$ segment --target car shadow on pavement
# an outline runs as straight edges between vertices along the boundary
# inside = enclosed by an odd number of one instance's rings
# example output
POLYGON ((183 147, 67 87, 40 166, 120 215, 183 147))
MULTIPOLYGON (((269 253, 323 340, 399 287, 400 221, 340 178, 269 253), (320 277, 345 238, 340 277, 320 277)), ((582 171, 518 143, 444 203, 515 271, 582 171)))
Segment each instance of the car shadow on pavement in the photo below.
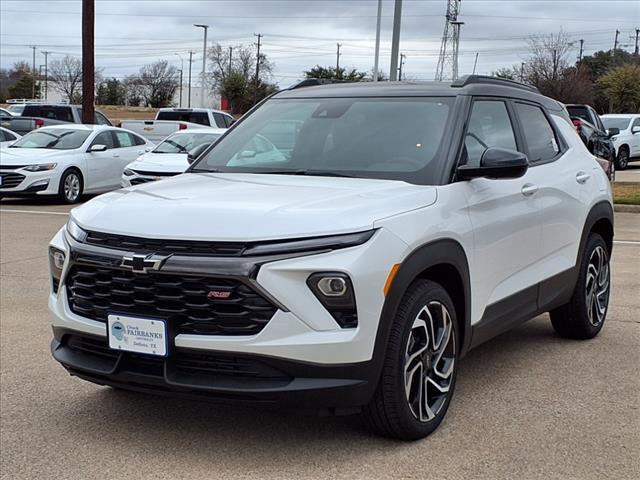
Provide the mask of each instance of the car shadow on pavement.
MULTIPOLYGON (((73 410, 72 416, 61 412, 60 423, 72 418, 75 425, 61 426, 64 430, 79 428, 78 435, 96 436, 103 444, 121 444, 124 438, 131 447, 151 451, 173 445, 172 455, 182 458, 209 454, 212 448, 233 453, 239 465, 247 460, 246 455, 262 455, 265 448, 273 452, 287 452, 291 455, 311 454, 322 445, 333 445, 332 449, 340 448, 340 455, 359 455, 371 449, 403 448, 404 443, 375 436, 365 429, 358 416, 323 417, 296 412, 174 399, 119 390, 104 387, 92 389, 80 402, 66 407, 73 410), (240 451, 244 452, 244 457, 237 456, 240 451)), ((462 433, 467 413, 474 400, 492 394, 509 380, 509 375, 523 375, 518 370, 518 359, 536 349, 563 341, 554 334, 546 316, 530 322, 515 330, 504 334, 475 349, 462 361, 458 376, 457 392, 447 417, 439 429, 428 440, 457 431, 462 433)), ((520 368, 527 369, 526 363, 520 368)))

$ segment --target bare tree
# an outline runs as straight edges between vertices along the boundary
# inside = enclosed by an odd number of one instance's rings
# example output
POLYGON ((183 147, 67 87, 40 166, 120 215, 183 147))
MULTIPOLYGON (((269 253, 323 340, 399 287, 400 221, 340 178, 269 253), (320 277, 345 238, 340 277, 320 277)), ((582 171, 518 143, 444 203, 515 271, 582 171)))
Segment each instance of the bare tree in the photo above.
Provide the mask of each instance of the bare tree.
POLYGON ((142 90, 142 95, 147 105, 153 107, 165 107, 171 104, 175 93, 179 84, 179 77, 176 67, 169 65, 168 60, 163 60, 143 66, 140 71, 139 79, 142 90))
POLYGON ((527 77, 531 83, 536 84, 541 81, 557 81, 565 70, 572 65, 568 59, 568 54, 572 46, 564 32, 560 31, 560 33, 531 37, 528 41, 530 56, 525 66, 525 72, 527 77))
POLYGON ((140 106, 144 102, 143 89, 140 78, 136 75, 129 75, 123 79, 122 85, 123 85, 125 100, 126 105, 135 106, 140 106))
POLYGON ((80 59, 68 55, 61 59, 53 60, 48 67, 48 76, 49 80, 54 86, 57 91, 68 98, 71 103, 78 103, 81 99, 82 71, 82 63, 80 59))
MULTIPOLYGON (((241 45, 232 47, 231 58, 231 65, 229 65, 230 52, 228 47, 222 47, 219 43, 214 43, 208 50, 208 55, 209 63, 213 66, 209 74, 208 81, 219 94, 221 85, 231 73, 239 74, 247 84, 255 80, 256 52, 255 47, 249 47, 241 45)), ((265 82, 270 80, 273 69, 273 64, 269 61, 265 55, 260 53, 260 81, 265 82)))

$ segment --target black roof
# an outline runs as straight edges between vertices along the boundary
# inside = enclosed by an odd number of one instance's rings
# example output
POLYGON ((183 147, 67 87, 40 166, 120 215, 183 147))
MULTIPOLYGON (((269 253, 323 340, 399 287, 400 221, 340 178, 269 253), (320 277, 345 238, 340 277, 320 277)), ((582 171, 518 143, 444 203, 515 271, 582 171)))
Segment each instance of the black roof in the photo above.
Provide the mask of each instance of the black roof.
POLYGON ((406 97, 471 95, 476 96, 496 96, 533 101, 543 105, 549 110, 558 111, 564 110, 562 104, 548 97, 543 96, 534 88, 517 82, 490 77, 478 76, 466 76, 452 83, 440 82, 416 82, 412 81, 394 82, 342 82, 314 85, 310 85, 308 80, 275 94, 273 98, 332 98, 341 97, 406 97))

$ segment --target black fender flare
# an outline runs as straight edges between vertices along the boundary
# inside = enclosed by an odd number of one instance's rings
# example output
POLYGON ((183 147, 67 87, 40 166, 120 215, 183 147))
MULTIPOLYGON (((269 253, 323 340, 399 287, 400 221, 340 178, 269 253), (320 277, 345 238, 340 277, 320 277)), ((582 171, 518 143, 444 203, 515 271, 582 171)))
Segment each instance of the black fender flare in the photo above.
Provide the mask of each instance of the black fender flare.
POLYGON ((386 296, 378 326, 373 355, 374 367, 378 376, 382 368, 392 324, 401 301, 410 285, 428 269, 440 265, 444 265, 452 267, 456 270, 462 285, 462 292, 457 292, 463 300, 463 310, 456 306, 456 312, 463 311, 464 315, 458 315, 458 327, 462 329, 461 341, 462 339, 461 356, 468 351, 471 340, 471 294, 469 268, 466 254, 462 246, 457 241, 450 239, 440 239, 421 246, 414 250, 401 264, 397 271, 386 296))
POLYGON ((611 234, 610 238, 604 238, 609 248, 609 254, 611 254, 613 248, 614 222, 614 215, 613 208, 610 202, 606 201, 601 201, 593 205, 586 218, 581 236, 576 264, 578 267, 581 263, 586 243, 589 235, 599 221, 604 220, 609 222, 611 229, 611 234))

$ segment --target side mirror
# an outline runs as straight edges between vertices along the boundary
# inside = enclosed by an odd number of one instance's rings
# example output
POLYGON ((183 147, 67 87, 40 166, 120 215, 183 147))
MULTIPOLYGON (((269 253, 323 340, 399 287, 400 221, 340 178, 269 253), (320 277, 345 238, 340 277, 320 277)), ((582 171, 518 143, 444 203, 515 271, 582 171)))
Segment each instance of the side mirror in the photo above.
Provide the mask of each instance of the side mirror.
POLYGON ((528 157, 523 153, 511 150, 491 147, 485 150, 481 158, 479 166, 465 165, 458 167, 457 172, 458 179, 466 180, 481 177, 500 179, 519 178, 525 174, 529 166, 528 157))
POLYGON ((633 127, 632 128, 632 132, 633 134, 637 134, 640 133, 640 126, 635 126, 633 127))
POLYGON ((620 129, 618 128, 609 128, 607 132, 609 138, 613 136, 617 135, 620 133, 620 129))
POLYGON ((191 164, 211 145, 208 143, 203 144, 199 145, 191 150, 187 155, 187 160, 189 164, 191 164))
POLYGON ((91 152, 103 152, 107 150, 107 146, 102 144, 95 144, 91 146, 88 151, 91 152))

